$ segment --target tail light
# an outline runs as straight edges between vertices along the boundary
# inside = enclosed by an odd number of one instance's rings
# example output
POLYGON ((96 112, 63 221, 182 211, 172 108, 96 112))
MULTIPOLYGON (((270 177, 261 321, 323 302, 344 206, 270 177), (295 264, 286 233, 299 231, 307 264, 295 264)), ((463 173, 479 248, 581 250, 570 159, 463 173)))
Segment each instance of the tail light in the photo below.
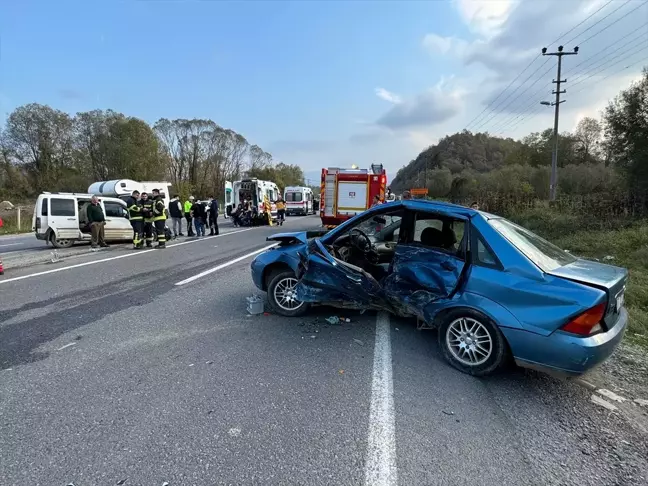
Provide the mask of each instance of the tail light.
POLYGON ((606 302, 595 306, 586 311, 566 324, 561 328, 563 331, 582 336, 589 336, 602 330, 601 322, 605 313, 606 307, 606 302))

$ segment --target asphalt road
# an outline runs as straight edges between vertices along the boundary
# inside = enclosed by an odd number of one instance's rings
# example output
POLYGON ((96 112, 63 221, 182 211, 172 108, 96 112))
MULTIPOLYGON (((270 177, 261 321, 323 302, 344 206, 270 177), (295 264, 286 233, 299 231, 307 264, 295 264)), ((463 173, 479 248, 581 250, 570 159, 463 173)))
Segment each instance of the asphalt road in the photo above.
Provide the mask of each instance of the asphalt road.
MULTIPOLYGON (((45 242, 37 240, 33 233, 28 234, 12 235, 4 235, 0 236, 0 255, 3 254, 28 251, 42 251, 47 249, 45 242)), ((51 252, 51 245, 50 247, 49 246, 51 252)))
POLYGON ((256 292, 249 275, 250 254, 267 246, 266 235, 317 226, 317 218, 290 218, 283 228, 225 229, 220 237, 174 241, 168 249, 138 252, 112 248, 54 264, 12 269, 0 282, 0 485, 209 485, 220 484, 543 485, 600 485, 645 484, 648 479, 646 436, 632 429, 620 416, 591 403, 589 393, 581 387, 532 372, 507 370, 490 379, 477 379, 457 372, 442 361, 433 331, 416 331, 415 322, 368 313, 362 314, 320 309, 303 318, 246 315, 246 297, 256 292), (323 319, 331 315, 343 315, 352 321, 331 327, 323 319), (184 285, 178 283, 214 268, 219 269, 184 285))

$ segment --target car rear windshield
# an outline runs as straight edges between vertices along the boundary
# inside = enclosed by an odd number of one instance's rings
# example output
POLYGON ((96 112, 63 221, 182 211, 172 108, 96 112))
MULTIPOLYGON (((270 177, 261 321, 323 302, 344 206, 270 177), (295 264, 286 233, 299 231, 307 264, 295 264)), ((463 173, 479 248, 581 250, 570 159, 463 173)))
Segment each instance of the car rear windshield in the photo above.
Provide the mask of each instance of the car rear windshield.
POLYGON ((543 271, 549 272, 563 266, 574 262, 577 259, 563 250, 530 231, 504 219, 497 218, 489 220, 490 225, 495 229, 519 250, 523 254, 543 271))
POLYGON ((303 196, 301 192, 290 192, 286 194, 286 201, 298 202, 302 202, 303 196))

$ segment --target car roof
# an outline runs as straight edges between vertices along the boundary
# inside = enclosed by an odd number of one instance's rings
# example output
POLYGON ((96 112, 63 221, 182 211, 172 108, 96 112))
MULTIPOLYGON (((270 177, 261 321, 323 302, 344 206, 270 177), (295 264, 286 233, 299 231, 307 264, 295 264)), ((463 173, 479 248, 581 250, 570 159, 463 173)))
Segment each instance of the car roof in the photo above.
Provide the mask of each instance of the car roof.
POLYGON ((439 201, 417 199, 401 200, 405 207, 412 210, 427 211, 450 211, 470 218, 481 213, 478 211, 470 208, 455 204, 439 201))

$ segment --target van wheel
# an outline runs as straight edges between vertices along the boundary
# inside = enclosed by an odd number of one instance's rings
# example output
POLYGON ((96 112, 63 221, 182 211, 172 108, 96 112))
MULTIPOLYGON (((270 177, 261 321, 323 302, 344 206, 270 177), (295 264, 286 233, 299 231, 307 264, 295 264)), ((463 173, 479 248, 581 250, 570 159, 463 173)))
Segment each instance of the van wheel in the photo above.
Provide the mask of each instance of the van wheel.
POLYGON ((285 270, 275 275, 268 286, 267 293, 269 304, 273 311, 280 315, 290 317, 295 317, 300 316, 306 313, 308 309, 308 304, 295 299, 294 293, 294 289, 298 281, 292 270, 285 270))
POLYGON ((72 246, 74 242, 74 240, 68 239, 56 239, 54 232, 52 232, 50 237, 50 241, 55 248, 68 248, 72 246))
POLYGON ((492 373, 504 363, 508 349, 504 336, 494 322, 482 314, 470 309, 458 309, 445 315, 438 331, 438 343, 444 357, 453 367, 465 373, 475 376, 484 376, 492 373))

